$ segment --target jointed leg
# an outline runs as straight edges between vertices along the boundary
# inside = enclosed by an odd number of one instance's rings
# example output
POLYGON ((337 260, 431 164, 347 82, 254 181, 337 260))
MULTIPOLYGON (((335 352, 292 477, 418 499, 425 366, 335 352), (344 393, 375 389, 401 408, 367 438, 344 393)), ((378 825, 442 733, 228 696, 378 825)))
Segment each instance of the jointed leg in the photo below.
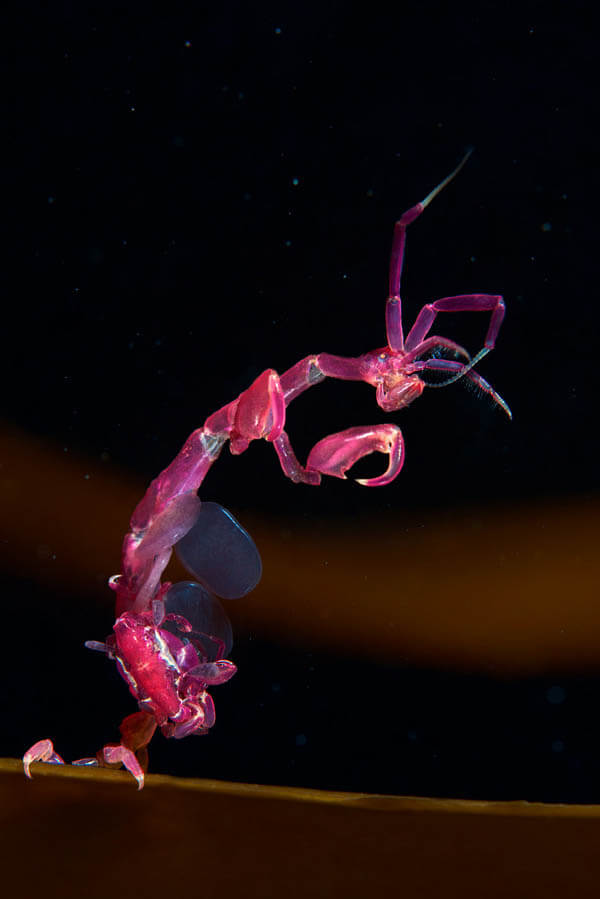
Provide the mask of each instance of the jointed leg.
POLYGON ((326 353, 308 356, 301 360, 281 375, 280 380, 286 407, 298 396, 306 390, 322 381, 327 377, 345 380, 363 380, 363 375, 359 359, 337 356, 326 353))
POLYGON ((294 453, 287 435, 284 431, 273 443, 284 472, 292 481, 318 485, 322 474, 345 479, 347 470, 360 459, 374 452, 381 452, 389 456, 388 467, 384 473, 377 477, 365 479, 356 479, 358 483, 365 486, 382 486, 391 482, 401 470, 404 460, 404 443, 400 429, 391 423, 372 426, 362 426, 350 428, 344 431, 329 435, 317 443, 309 453, 306 468, 302 467, 294 453))
POLYGON ((493 348, 505 313, 505 308, 502 296, 482 294, 474 294, 442 298, 430 304, 425 305, 418 314, 414 324, 407 337, 405 346, 407 351, 411 352, 421 344, 429 332, 438 313, 443 311, 450 312, 475 311, 491 311, 491 319, 483 346, 488 351, 493 348))
POLYGON ((37 742, 29 748, 23 757, 24 770, 27 777, 31 778, 30 768, 31 764, 38 761, 47 763, 64 765, 64 759, 54 751, 54 747, 52 741, 48 739, 44 739, 37 742))
POLYGON ((302 466, 296 456, 286 432, 282 431, 278 438, 272 443, 277 454, 283 471, 286 476, 295 483, 304 483, 316 486, 320 484, 321 478, 319 472, 310 472, 302 466))
MULTIPOLYGON (((363 381, 363 373, 359 359, 340 357, 325 353, 305 357, 280 376, 280 383, 286 408, 297 397, 311 387, 321 382, 327 377, 348 380, 363 381)), ((294 452, 287 434, 283 429, 273 442, 284 474, 296 483, 300 482, 317 486, 322 478, 316 469, 311 471, 301 465, 294 452)))
POLYGON ((430 336, 425 339, 404 356, 403 363, 408 363, 414 360, 426 353, 435 350, 438 346, 447 349, 464 358, 466 362, 470 362, 471 357, 467 350, 457 343, 449 339, 438 336, 430 336))

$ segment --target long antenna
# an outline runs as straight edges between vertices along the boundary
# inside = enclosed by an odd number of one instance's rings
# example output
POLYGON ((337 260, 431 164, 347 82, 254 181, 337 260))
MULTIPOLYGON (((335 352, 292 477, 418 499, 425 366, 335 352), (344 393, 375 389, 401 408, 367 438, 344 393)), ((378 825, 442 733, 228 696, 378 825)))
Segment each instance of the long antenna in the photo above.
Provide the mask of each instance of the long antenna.
POLYGON ((427 207, 429 204, 455 177, 461 170, 471 155, 474 148, 470 148, 457 166, 445 179, 432 190, 420 204, 423 208, 427 207))

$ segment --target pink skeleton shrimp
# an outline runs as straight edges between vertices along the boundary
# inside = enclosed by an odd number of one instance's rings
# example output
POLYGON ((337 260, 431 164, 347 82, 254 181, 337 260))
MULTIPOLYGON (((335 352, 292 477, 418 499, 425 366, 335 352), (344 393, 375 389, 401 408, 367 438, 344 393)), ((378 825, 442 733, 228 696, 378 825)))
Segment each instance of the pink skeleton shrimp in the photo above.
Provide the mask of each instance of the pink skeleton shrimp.
MULTIPOLYGON (((347 469, 364 456, 377 451, 388 455, 387 471, 377 477, 356 479, 364 486, 386 486, 400 473, 404 460, 404 443, 401 431, 395 424, 356 426, 321 439, 310 452, 305 467, 298 461, 284 428, 287 406, 299 395, 328 377, 365 382, 375 387, 377 405, 386 412, 402 410, 422 394, 426 386, 444 386, 466 377, 512 418, 508 405, 474 369, 495 344, 505 312, 502 296, 483 294, 460 295, 439 299, 422 307, 405 339, 402 324, 400 286, 407 228, 464 166, 469 155, 421 202, 407 210, 395 224, 386 307, 386 345, 353 359, 325 353, 309 355, 280 375, 272 369, 265 370, 242 395, 208 417, 203 426, 193 432, 171 464, 153 481, 132 515, 129 533, 124 537, 121 572, 108 582, 116 594, 116 619, 112 633, 103 644, 90 640, 85 646, 105 652, 116 664, 140 708, 120 724, 120 743, 106 745, 94 757, 77 760, 74 764, 127 768, 142 789, 147 765, 147 747, 158 725, 167 738, 206 734, 215 722, 214 704, 208 689, 231 679, 237 667, 225 657, 232 645, 231 626, 215 594, 227 600, 245 595, 257 584, 261 574, 260 556, 250 536, 224 508, 214 503, 201 503, 196 492, 227 441, 234 456, 245 451, 252 440, 263 438, 273 444, 284 474, 293 481, 318 486, 323 474, 345 479, 347 469), (430 333, 439 312, 490 312, 490 318, 483 348, 473 357, 455 341, 430 333), (173 585, 160 579, 174 549, 196 580, 173 585), (447 373, 443 381, 427 385, 421 376, 428 371, 447 373), (455 358, 440 358, 442 352, 455 358)), ((34 761, 65 764, 48 738, 36 742, 23 756, 27 777, 34 761)))

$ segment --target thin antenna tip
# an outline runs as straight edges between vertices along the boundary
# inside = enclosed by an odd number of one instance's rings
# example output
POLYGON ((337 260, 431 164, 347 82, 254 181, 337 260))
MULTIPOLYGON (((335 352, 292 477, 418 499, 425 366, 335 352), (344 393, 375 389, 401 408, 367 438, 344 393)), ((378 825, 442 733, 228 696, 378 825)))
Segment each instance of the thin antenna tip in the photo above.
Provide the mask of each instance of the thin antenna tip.
POLYGON ((452 172, 429 193, 420 204, 422 208, 427 207, 432 200, 452 181, 461 170, 466 163, 472 153, 474 148, 470 147, 452 172))

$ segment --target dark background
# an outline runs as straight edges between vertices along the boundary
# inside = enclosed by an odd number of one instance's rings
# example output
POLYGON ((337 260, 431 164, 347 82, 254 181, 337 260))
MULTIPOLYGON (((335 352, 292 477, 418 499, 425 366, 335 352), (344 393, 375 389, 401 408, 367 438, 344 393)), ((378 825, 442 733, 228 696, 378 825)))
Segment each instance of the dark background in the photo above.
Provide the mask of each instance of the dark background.
MULTIPOLYGON (((301 459, 321 436, 354 425, 393 419, 402 425, 407 444, 407 467, 392 487, 369 491, 331 480, 318 490, 285 482, 271 448, 256 444, 239 460, 223 455, 202 488, 202 497, 274 520, 364 521, 399 505, 415 514, 476 504, 591 495, 598 487, 595 438, 596 263, 598 151, 593 81, 598 44, 584 4, 524 4, 398 5, 395 13, 342 3, 227 3, 116 8, 65 3, 21 13, 7 33, 10 94, 4 139, 13 161, 5 166, 4 416, 28 431, 87 454, 98 466, 127 468, 149 481, 173 458, 187 435, 269 366, 282 371, 312 351, 354 356, 383 344, 388 258, 394 220, 450 172, 470 145, 476 150, 465 169, 409 231, 403 288, 405 324, 433 297, 478 291, 504 294, 508 313, 496 348, 480 369, 513 408, 514 422, 460 384, 429 393, 400 416, 384 416, 367 385, 331 382, 307 393, 290 408, 289 433, 301 459)), ((598 801, 597 679, 545 672, 527 681, 362 664, 359 680, 352 660, 267 643, 255 634, 241 634, 234 656, 243 673, 218 692, 219 725, 206 741, 155 741, 153 769, 182 775, 424 795, 598 801), (356 706, 368 702, 369 715, 357 717, 356 706)), ((25 571, 20 581, 8 579, 2 755, 15 755, 48 731, 68 759, 114 738, 113 723, 133 708, 117 672, 79 650, 81 640, 109 630, 110 606, 65 616, 60 598, 29 582, 25 571)), ((444 316, 438 330, 477 351, 484 338, 487 316, 444 316)), ((379 472, 379 458, 360 465, 379 472)))

